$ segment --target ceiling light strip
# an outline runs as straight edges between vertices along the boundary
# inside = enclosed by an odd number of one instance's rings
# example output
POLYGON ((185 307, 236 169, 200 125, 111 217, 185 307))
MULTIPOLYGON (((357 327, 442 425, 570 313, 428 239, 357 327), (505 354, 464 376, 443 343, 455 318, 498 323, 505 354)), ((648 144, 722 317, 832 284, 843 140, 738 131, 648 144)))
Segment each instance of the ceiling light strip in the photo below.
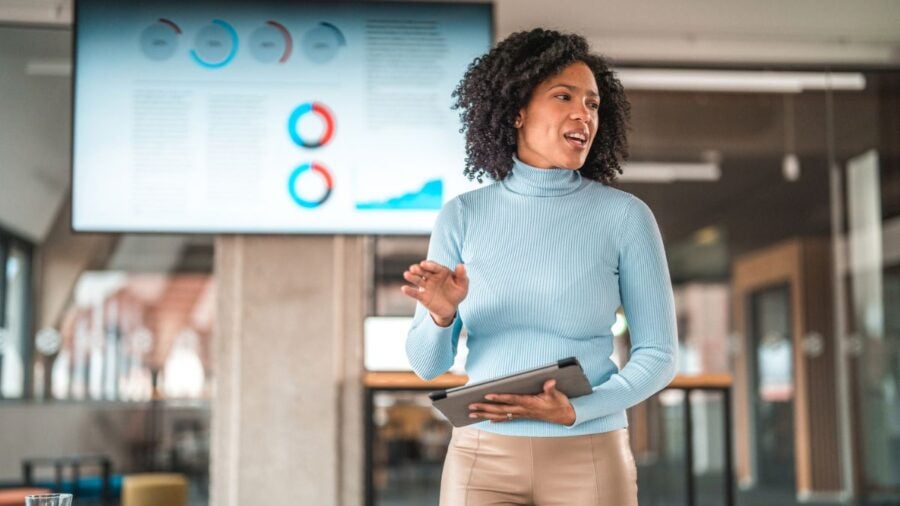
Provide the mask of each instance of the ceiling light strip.
POLYGON ((787 72, 761 71, 736 71, 657 69, 618 69, 616 72, 626 90, 689 91, 722 92, 789 93, 798 93, 811 90, 861 90, 866 88, 866 78, 861 73, 787 72))

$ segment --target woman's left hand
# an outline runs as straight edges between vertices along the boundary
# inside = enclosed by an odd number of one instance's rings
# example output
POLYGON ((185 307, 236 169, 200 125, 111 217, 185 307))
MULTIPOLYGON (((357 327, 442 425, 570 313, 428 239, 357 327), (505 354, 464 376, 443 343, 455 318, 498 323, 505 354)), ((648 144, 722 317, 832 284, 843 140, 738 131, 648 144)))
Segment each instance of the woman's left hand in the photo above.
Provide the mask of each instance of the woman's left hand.
POLYGON ((504 394, 489 394, 484 397, 490 403, 474 403, 469 405, 470 413, 470 418, 481 418, 495 422, 503 422, 522 418, 548 421, 554 423, 565 425, 570 425, 575 422, 576 417, 574 409, 565 394, 555 388, 556 380, 549 380, 544 384, 542 393, 534 395, 504 394))

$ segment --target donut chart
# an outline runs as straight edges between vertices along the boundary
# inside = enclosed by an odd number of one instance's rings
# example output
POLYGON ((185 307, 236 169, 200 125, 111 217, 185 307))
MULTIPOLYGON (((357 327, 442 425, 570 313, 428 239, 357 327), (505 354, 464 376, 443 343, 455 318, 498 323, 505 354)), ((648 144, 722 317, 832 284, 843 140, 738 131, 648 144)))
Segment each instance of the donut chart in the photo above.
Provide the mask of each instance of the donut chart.
POLYGON ((238 50, 238 35, 233 26, 226 22, 215 18, 211 23, 205 26, 198 32, 194 42, 194 48, 190 53, 193 60, 202 67, 213 69, 222 68, 232 61, 238 50))
POLYGON ((140 39, 140 46, 143 53, 148 59, 155 61, 163 61, 169 59, 175 54, 182 31, 180 27, 172 21, 161 17, 158 21, 150 25, 141 32, 140 39))
POLYGON ((293 50, 293 39, 290 33, 284 25, 273 20, 269 20, 262 26, 256 29, 251 36, 249 45, 251 53, 256 60, 262 63, 270 63, 277 62, 281 64, 287 62, 291 55, 293 50))
POLYGON ((314 161, 312 162, 303 164, 294 169, 289 178, 288 183, 288 191, 293 201, 300 206, 307 209, 314 209, 324 204, 331 195, 334 185, 332 176, 328 169, 323 165, 314 161), (325 189, 321 196, 315 199, 305 199, 298 194, 297 189, 297 184, 299 177, 307 172, 315 173, 322 179, 325 189))
MULTIPOLYGON (((189 52, 190 58, 199 66, 210 69, 223 68, 233 61, 238 51, 239 43, 239 33, 232 24, 221 19, 213 19, 197 31, 189 52)), ((260 63, 286 63, 294 53, 295 41, 290 31, 284 24, 271 19, 258 26, 246 40, 250 55, 260 63)), ((299 52, 314 64, 325 64, 336 58, 343 47, 347 46, 347 39, 342 30, 334 24, 322 21, 307 30, 297 42, 299 52)), ((161 18, 144 29, 139 36, 141 50, 148 59, 158 61, 167 60, 177 53, 179 40, 183 33, 181 27, 169 19, 161 18)))
POLYGON ((323 64, 335 58, 340 48, 347 45, 346 39, 341 30, 331 23, 325 22, 320 22, 317 26, 308 31, 303 38, 302 45, 303 51, 309 60, 319 64, 323 64))
POLYGON ((335 127, 335 122, 333 113, 323 104, 319 102, 306 102, 297 107, 291 114, 288 121, 288 131, 290 136, 294 143, 302 147, 309 148, 317 148, 326 145, 333 138, 335 127), (307 114, 315 114, 324 124, 324 129, 320 137, 316 140, 304 138, 299 131, 298 126, 300 120, 307 114))

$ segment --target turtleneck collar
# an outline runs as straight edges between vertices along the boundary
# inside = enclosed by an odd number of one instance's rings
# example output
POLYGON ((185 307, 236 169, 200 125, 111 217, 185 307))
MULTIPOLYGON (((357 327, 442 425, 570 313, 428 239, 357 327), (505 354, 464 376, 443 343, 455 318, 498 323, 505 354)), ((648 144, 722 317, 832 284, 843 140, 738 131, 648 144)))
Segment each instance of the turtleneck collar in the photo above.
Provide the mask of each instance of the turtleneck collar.
POLYGON ((512 169, 502 181, 503 186, 516 193, 524 195, 545 197, 566 195, 579 189, 583 183, 583 178, 578 170, 561 169, 556 167, 547 169, 532 166, 521 161, 514 152, 513 157, 514 164, 512 169))

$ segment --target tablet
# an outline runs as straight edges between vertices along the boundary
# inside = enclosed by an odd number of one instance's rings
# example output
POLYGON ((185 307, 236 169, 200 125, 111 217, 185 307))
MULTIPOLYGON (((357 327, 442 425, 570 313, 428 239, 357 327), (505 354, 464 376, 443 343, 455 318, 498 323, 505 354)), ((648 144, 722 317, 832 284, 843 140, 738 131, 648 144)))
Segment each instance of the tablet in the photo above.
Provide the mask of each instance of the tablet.
POLYGON ((516 373, 495 379, 445 390, 436 391, 429 394, 434 406, 456 427, 460 427, 485 421, 481 418, 475 419, 469 418, 469 404, 474 402, 489 403, 484 397, 488 393, 507 394, 537 394, 543 391, 543 385, 547 380, 556 379, 556 388, 570 398, 574 398, 592 393, 592 387, 576 357, 569 357, 545 366, 516 373))

